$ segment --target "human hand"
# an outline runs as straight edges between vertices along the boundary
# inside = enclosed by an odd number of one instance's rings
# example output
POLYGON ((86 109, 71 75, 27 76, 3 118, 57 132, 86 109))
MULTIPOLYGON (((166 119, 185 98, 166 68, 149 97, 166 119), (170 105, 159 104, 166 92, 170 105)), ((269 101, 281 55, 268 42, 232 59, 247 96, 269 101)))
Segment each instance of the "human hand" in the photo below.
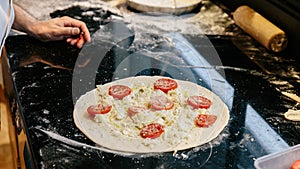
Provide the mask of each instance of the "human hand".
POLYGON ((38 39, 42 41, 51 41, 67 39, 65 40, 72 45, 76 45, 79 48, 81 48, 85 42, 90 42, 90 35, 89 31, 84 22, 65 16, 64 17, 51 19, 46 21, 37 21, 32 24, 30 29, 31 35, 38 39))

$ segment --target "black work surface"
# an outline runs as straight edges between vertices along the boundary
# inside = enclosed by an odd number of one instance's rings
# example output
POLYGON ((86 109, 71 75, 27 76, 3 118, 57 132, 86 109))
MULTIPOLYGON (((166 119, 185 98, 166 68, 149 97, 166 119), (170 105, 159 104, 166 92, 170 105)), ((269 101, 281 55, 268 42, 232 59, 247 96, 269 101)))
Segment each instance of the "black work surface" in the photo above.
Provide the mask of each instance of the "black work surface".
POLYGON ((246 35, 233 37, 229 36, 199 36, 185 35, 181 37, 191 44, 194 49, 208 62, 204 65, 196 63, 177 64, 172 60, 158 60, 151 54, 168 50, 175 53, 174 60, 179 54, 187 63, 190 57, 182 53, 178 49, 168 48, 164 41, 163 35, 147 35, 154 39, 155 49, 150 46, 134 43, 134 33, 127 35, 125 41, 115 43, 99 37, 95 33, 94 40, 82 49, 76 49, 63 42, 55 42, 43 43, 26 36, 10 36, 5 43, 9 56, 10 66, 21 106, 26 129, 34 164, 38 168, 189 168, 254 168, 253 163, 255 159, 261 156, 281 150, 289 146, 299 144, 299 123, 286 120, 283 115, 288 109, 295 109, 300 108, 296 102, 285 96, 280 92, 289 92, 299 95, 299 62, 294 57, 283 54, 271 54, 246 35), (103 84, 123 77, 143 75, 160 75, 174 77, 185 80, 189 78, 185 73, 181 74, 181 70, 193 73, 196 83, 216 92, 230 108, 230 121, 219 137, 211 142, 194 149, 177 152, 164 153, 153 156, 134 156, 126 157, 98 150, 93 142, 86 137, 75 125, 73 119, 73 113, 74 103, 79 96, 99 84, 103 84), (83 68, 93 67, 92 63, 88 61, 96 58, 102 59, 95 71, 85 72, 83 68), (151 49, 151 53, 139 53, 140 48, 151 49), (207 82, 205 75, 206 71, 210 73, 211 82, 207 82), (137 69, 138 63, 145 63, 145 69, 137 69), (222 77, 212 77, 216 73, 220 73, 222 77), (127 75, 121 70, 131 70, 127 75), (218 60, 210 56, 218 54, 218 60), (260 127, 267 131, 259 131, 260 127), (222 92, 228 95, 223 97, 222 92), (151 68, 151 64, 156 66, 151 68), (210 43, 206 43, 208 39, 210 43))
MULTIPOLYGON (((189 160, 174 157, 172 153, 166 153, 159 156, 140 158, 142 157, 124 157, 95 150, 91 147, 68 143, 63 141, 59 138, 52 137, 43 132, 43 130, 51 132, 72 140, 89 145, 95 145, 76 128, 72 116, 73 109, 72 88, 72 79, 73 69, 80 50, 71 47, 62 42, 50 43, 41 43, 26 36, 15 36, 8 39, 7 48, 14 79, 22 107, 31 147, 37 167, 54 168, 120 168, 138 168, 142 166, 146 168, 157 168, 162 166, 168 168, 179 168, 184 167, 197 168, 201 166, 205 168, 234 168, 239 165, 248 168, 253 168, 253 161, 258 157, 271 152, 265 151, 266 147, 261 148, 260 142, 245 126, 246 106, 251 105, 258 113, 276 132, 289 146, 299 144, 299 124, 284 119, 283 114, 287 109, 295 107, 296 103, 281 94, 279 90, 286 90, 286 85, 270 83, 270 79, 275 79, 285 81, 295 85, 300 85, 293 78, 283 77, 279 74, 267 74, 241 51, 233 45, 231 37, 209 36, 210 39, 221 59, 224 67, 215 69, 224 69, 227 80, 234 90, 230 122, 222 133, 223 137, 217 138, 217 144, 213 143, 211 148, 210 144, 202 146, 200 151, 193 153, 189 160)), ((112 80, 111 63, 105 62, 99 67, 103 68, 97 73, 96 84, 105 83, 112 80)), ((276 62, 267 69, 277 72, 276 62)), ((284 61, 291 66, 296 64, 296 60, 284 61)), ((106 57, 112 58, 119 57, 108 52, 106 57)), ((197 44, 194 37, 187 37, 193 43, 197 44)), ((252 122, 252 126, 260 126, 258 122, 252 122)), ((124 54, 122 50, 114 49, 118 52, 124 54)), ((148 74, 147 71, 137 73, 148 74)), ((162 73, 156 70, 151 72, 162 73)), ((299 92, 297 89, 292 92, 299 92)), ((281 62, 278 67, 282 67, 281 62)), ((173 72, 165 72, 171 74, 173 72)))

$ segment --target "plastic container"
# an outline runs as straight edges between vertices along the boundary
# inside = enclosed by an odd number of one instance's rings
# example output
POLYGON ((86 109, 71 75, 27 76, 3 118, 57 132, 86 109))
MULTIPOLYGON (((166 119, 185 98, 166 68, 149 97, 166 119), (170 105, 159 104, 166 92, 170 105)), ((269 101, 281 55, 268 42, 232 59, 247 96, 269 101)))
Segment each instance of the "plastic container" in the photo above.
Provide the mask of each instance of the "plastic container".
POLYGON ((299 144, 292 147, 290 147, 282 151, 274 153, 265 156, 259 157, 254 163, 254 167, 255 165, 256 169, 290 169, 291 166, 295 160, 300 159, 300 144, 299 144))

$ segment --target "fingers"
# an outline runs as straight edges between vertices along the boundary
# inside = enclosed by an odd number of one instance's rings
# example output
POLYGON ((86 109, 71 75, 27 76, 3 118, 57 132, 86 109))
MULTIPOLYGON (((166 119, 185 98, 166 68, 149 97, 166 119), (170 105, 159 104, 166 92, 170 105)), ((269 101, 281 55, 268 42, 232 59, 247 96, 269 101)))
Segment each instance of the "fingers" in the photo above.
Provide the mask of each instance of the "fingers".
POLYGON ((37 28, 35 32, 39 33, 35 33, 35 37, 43 41, 48 41, 61 40, 66 39, 68 43, 72 45, 76 45, 77 47, 81 48, 85 42, 90 42, 90 34, 88 29, 85 23, 76 19, 75 19, 68 17, 61 17, 63 18, 58 18, 52 19, 47 21, 39 22, 39 24, 35 24, 37 28))
POLYGON ((56 32, 55 36, 63 36, 66 41, 72 45, 76 45, 79 48, 81 48, 85 42, 90 42, 90 34, 88 29, 85 23, 79 20, 64 16, 65 17, 57 18, 55 20, 57 27, 58 25, 58 29, 56 32))
POLYGON ((81 35, 77 38, 69 38, 66 40, 69 44, 70 42, 70 45, 75 45, 79 48, 83 48, 82 47, 85 42, 84 37, 83 39, 83 35, 81 35))
POLYGON ((68 27, 77 28, 79 29, 79 32, 76 32, 78 31, 74 29, 69 30, 70 32, 68 33, 74 36, 74 34, 77 35, 81 32, 83 34, 83 38, 86 42, 90 42, 90 33, 85 23, 79 20, 78 20, 68 17, 67 18, 66 16, 61 18, 64 22, 64 26, 68 27), (75 34, 76 33, 78 34, 75 34))
POLYGON ((76 44, 76 45, 78 48, 82 48, 82 47, 85 42, 84 38, 79 38, 76 44))
POLYGON ((71 28, 69 29, 71 29, 70 34, 73 36, 79 35, 81 32, 79 28, 73 27, 71 28))

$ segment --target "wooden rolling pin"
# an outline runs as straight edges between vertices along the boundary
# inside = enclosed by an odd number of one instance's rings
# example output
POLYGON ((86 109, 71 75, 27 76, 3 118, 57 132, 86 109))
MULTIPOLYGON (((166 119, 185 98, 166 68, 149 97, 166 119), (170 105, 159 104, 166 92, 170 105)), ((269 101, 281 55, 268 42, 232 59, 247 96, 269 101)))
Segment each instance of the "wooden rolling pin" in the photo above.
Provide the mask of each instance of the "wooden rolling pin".
POLYGON ((235 10, 233 14, 233 18, 236 24, 242 29, 250 35, 265 47, 270 50, 274 52, 280 52, 286 48, 287 44, 287 38, 285 32, 283 31, 251 8, 247 6, 240 6, 235 10))

